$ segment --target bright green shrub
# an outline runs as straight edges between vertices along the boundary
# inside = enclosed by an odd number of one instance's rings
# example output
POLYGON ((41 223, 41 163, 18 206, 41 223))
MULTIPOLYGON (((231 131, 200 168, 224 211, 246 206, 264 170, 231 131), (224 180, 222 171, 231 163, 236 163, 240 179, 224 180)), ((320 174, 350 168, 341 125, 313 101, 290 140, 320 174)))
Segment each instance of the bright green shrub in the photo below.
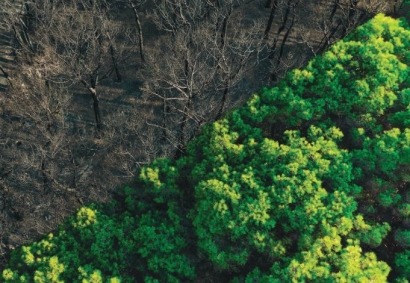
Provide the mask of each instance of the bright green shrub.
POLYGON ((195 270, 187 257, 179 252, 186 247, 186 241, 182 236, 177 223, 171 223, 154 212, 141 215, 133 234, 133 237, 137 243, 143 243, 137 246, 137 252, 140 257, 147 260, 147 271, 157 274, 165 273, 155 278, 168 282, 178 282, 183 278, 194 278, 195 270))
POLYGON ((390 270, 389 266, 383 262, 377 261, 375 254, 371 253, 367 253, 363 254, 358 242, 347 240, 347 244, 344 248, 340 242, 340 237, 334 238, 327 237, 319 239, 311 245, 309 251, 302 253, 302 255, 292 260, 286 271, 286 282, 303 282, 307 281, 322 282, 385 282, 390 270))
POLYGON ((382 242, 382 241, 386 236, 391 229, 390 225, 388 223, 384 223, 380 225, 374 225, 373 227, 369 227, 369 229, 365 229, 364 231, 360 233, 360 241, 374 248, 379 246, 382 242))
POLYGON ((121 271, 120 266, 124 264, 119 256, 126 257, 126 253, 122 250, 115 249, 113 243, 118 227, 115 226, 120 223, 115 223, 110 219, 91 208, 83 207, 77 212, 76 216, 69 221, 64 230, 55 235, 51 234, 46 238, 27 247, 22 247, 18 252, 14 254, 11 260, 11 265, 15 264, 18 270, 6 269, 3 273, 4 282, 14 282, 15 278, 22 276, 26 278, 26 282, 101 282, 109 280, 119 280, 121 271), (98 269, 94 267, 98 265, 98 269))
MULTIPOLYGON (((198 182, 195 186, 196 208, 191 212, 198 237, 198 245, 219 268, 226 269, 245 264, 253 251, 257 251, 271 258, 281 258, 292 241, 281 235, 276 238, 275 231, 282 231, 286 234, 303 235, 312 237, 321 221, 335 221, 343 216, 352 217, 356 204, 350 195, 359 193, 359 189, 352 184, 352 175, 348 157, 345 151, 339 149, 333 139, 341 139, 341 132, 333 128, 326 131, 312 127, 308 139, 300 137, 297 131, 287 132, 288 141, 285 145, 265 138, 244 140, 241 144, 229 139, 220 140, 216 138, 221 136, 216 130, 212 133, 215 137, 215 144, 209 143, 198 146, 195 142, 192 146, 199 150, 193 155, 202 157, 199 161, 189 156, 191 163, 184 165, 193 168, 192 182, 198 182), (207 160, 205 152, 212 151, 218 159, 207 160), (328 183, 327 188, 322 187, 324 182, 328 183), (239 157, 232 160, 232 155, 239 157), (211 170, 207 171, 203 168, 212 168, 211 170)), ((205 140, 213 140, 212 136, 205 140)))

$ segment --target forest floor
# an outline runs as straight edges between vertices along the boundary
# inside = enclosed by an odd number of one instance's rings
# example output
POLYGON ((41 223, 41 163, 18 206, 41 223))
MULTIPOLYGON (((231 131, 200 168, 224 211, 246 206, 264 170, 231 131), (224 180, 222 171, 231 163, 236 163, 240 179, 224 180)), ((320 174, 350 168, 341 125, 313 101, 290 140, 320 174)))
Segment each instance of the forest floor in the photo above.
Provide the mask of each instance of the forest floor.
MULTIPOLYGON (((118 186, 131 181, 133 176, 127 176, 119 177, 117 183, 113 184, 107 183, 112 189, 108 189, 103 185, 104 163, 110 160, 101 160, 100 167, 91 168, 87 174, 92 174, 95 181, 94 186, 82 187, 75 191, 65 190, 45 193, 31 187, 29 182, 24 186, 13 187, 7 186, 2 186, 1 180, 8 177, 4 168, 0 168, 0 270, 2 270, 10 251, 23 244, 28 243, 51 232, 68 216, 84 204, 92 202, 103 202, 111 200, 111 192, 118 186)), ((121 64, 122 82, 116 82, 113 76, 100 83, 102 117, 112 117, 112 112, 121 112, 121 109, 138 109, 139 116, 145 118, 139 120, 141 129, 147 129, 147 123, 155 123, 158 105, 152 100, 148 99, 140 90, 142 83, 138 74, 143 65, 137 59, 139 53, 131 51, 129 58, 121 64)), ((279 77, 284 75, 289 69, 303 66, 315 54, 311 51, 317 49, 322 37, 315 24, 298 21, 285 44, 284 54, 279 67, 279 77), (306 40, 310 41, 310 46, 306 46, 306 40)), ((30 148, 30 138, 25 135, 28 126, 19 121, 11 122, 19 125, 13 127, 13 131, 9 130, 11 117, 7 117, 6 105, 8 81, 0 72, 0 146, 7 150, 8 158, 12 159, 15 151, 22 150, 30 148), (19 127, 21 131, 15 132, 19 127)), ((89 95, 80 85, 74 85, 70 91, 74 90, 72 106, 71 120, 77 123, 77 130, 87 132, 94 127, 93 120, 92 101, 89 95)), ((246 79, 241 82, 246 94, 242 97, 232 97, 229 102, 230 108, 235 107, 243 103, 251 93, 262 87, 270 84, 270 63, 267 59, 254 70, 250 71, 246 79)), ((0 24, 0 65, 12 74, 19 71, 14 69, 10 32, 5 30, 0 24)), ((268 19, 270 10, 264 7, 265 1, 250 1, 245 11, 238 12, 231 21, 233 23, 237 20, 251 20, 257 18, 268 19)), ((143 15, 143 30, 147 48, 153 46, 159 35, 158 31, 149 19, 150 15, 143 15)), ((278 16, 274 21, 270 36, 274 36, 278 29, 281 20, 278 16)), ((315 14, 316 5, 307 5, 302 12, 308 15, 315 14)), ((148 137, 147 144, 141 144, 141 152, 148 152, 151 145, 148 137)), ((98 137, 92 141, 94 147, 103 148, 98 137)), ((132 14, 128 14, 116 20, 131 21, 132 14)), ((140 165, 150 161, 145 157, 140 157, 140 165)), ((283 37, 283 32, 279 38, 279 43, 283 37)), ((155 134, 156 129, 148 129, 155 134)))

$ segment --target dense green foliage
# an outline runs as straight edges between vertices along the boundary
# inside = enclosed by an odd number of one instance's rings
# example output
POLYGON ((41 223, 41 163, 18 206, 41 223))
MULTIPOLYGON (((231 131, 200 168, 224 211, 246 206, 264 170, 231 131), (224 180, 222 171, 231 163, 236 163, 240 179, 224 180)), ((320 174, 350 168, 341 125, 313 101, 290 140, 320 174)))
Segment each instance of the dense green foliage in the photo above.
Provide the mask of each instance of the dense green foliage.
POLYGON ((127 187, 110 206, 94 207, 83 208, 57 233, 15 252, 2 276, 5 282, 133 282, 140 279, 149 282, 194 281, 196 277, 210 277, 218 281, 249 282, 382 282, 388 281, 406 282, 410 275, 410 128, 410 29, 405 21, 378 15, 321 56, 314 59, 302 70, 293 70, 277 87, 264 89, 250 99, 246 105, 219 121, 205 127, 202 133, 189 145, 185 154, 177 160, 161 159, 142 169, 135 188, 127 187))

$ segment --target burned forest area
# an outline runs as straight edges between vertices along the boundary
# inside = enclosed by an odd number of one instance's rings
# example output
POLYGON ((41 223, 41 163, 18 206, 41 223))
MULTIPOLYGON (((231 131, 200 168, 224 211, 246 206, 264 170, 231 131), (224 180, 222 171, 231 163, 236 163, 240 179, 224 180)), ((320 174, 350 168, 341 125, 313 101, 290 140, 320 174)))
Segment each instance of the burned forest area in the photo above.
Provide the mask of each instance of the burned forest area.
POLYGON ((400 14, 401 1, 371 0, 82 0, 3 0, 0 9, 0 268, 4 267, 10 252, 20 246, 39 239, 54 230, 67 217, 83 205, 95 202, 104 203, 115 197, 116 188, 133 182, 139 169, 159 157, 177 158, 185 151, 187 143, 193 139, 204 125, 217 120, 236 107, 240 106, 260 87, 276 85, 291 69, 302 67, 313 57, 322 53, 335 42, 378 13, 382 12, 395 17, 400 14))

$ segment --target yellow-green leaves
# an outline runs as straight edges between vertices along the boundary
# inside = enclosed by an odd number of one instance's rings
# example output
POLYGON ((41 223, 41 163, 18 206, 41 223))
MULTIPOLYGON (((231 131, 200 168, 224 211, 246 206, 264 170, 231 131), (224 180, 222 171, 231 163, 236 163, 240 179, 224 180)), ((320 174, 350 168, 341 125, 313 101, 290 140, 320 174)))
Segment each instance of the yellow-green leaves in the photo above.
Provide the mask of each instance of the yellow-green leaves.
POLYGON ((82 207, 77 213, 76 218, 76 222, 72 225, 75 227, 77 227, 81 229, 93 224, 97 221, 97 216, 96 211, 90 208, 84 207, 82 207))
MULTIPOLYGON (((243 158, 241 164, 225 153, 231 151, 231 143, 225 142, 214 143, 204 145, 210 151, 226 156, 217 162, 211 162, 214 156, 202 156, 201 161, 190 156, 186 159, 195 162, 191 166, 195 168, 209 169, 191 177, 195 190, 196 205, 191 213, 198 238, 198 245, 214 264, 223 269, 241 265, 248 261, 248 255, 255 249, 266 256, 276 254, 293 245, 292 240, 282 234, 278 235, 276 231, 284 231, 289 236, 293 234, 304 238, 314 236, 317 226, 323 221, 335 222, 339 217, 351 217, 356 207, 354 200, 346 195, 353 188, 348 156, 344 150, 339 149, 335 140, 342 138, 342 133, 338 128, 322 129, 312 126, 309 130, 309 138, 302 137, 299 131, 286 131, 287 141, 283 143, 261 137, 249 138, 241 144, 243 158), (285 238, 279 250, 277 244, 285 238), (333 184, 326 179, 335 177, 333 184), (323 188, 323 182, 327 182, 329 187, 323 188), (205 166, 200 164, 210 164, 205 166)), ((237 130, 229 140, 236 141, 241 132, 237 130)), ((216 133, 210 132, 211 137, 216 133)), ((340 234, 347 234, 344 230, 340 234)), ((223 135, 229 135, 228 131, 223 135)), ((189 166, 188 162, 183 166, 189 166)))

